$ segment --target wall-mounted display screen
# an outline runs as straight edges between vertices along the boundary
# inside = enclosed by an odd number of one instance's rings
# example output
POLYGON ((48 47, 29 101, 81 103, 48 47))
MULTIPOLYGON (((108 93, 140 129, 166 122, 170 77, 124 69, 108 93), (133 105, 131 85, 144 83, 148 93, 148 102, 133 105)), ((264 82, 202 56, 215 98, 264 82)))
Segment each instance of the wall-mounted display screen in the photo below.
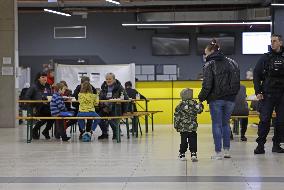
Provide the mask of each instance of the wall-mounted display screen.
POLYGON ((261 54, 265 53, 269 51, 269 46, 271 43, 271 32, 243 32, 242 35, 242 54, 261 54))
POLYGON ((152 39, 152 54, 155 55, 187 55, 190 53, 189 44, 190 43, 189 38, 188 36, 168 35, 161 35, 157 36, 153 36, 152 39))
POLYGON ((220 46, 220 48, 225 55, 229 55, 234 54, 235 48, 235 37, 231 35, 218 34, 214 35, 207 35, 203 34, 205 35, 199 35, 197 38, 197 52, 199 55, 204 54, 204 50, 208 44, 212 41, 213 38, 217 40, 217 42, 220 46))

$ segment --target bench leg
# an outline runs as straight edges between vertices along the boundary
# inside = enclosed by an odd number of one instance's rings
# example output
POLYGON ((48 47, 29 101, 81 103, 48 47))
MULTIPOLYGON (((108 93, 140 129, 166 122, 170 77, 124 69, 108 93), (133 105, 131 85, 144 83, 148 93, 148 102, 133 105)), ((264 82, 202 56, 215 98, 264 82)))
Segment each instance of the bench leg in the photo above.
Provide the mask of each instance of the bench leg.
POLYGON ((127 117, 126 119, 126 123, 127 135, 128 140, 130 138, 129 129, 129 122, 127 117))
MULTIPOLYGON (((148 133, 148 114, 146 114, 145 117, 145 132, 148 133)), ((146 107, 145 108, 146 113, 148 110, 148 102, 146 99, 145 104, 146 107)))
POLYGON ((27 143, 31 143, 32 139, 32 133, 33 121, 31 120, 27 120, 27 143))
POLYGON ((152 119, 152 133, 154 130, 154 115, 155 114, 151 113, 152 119))
POLYGON ((233 133, 237 135, 239 135, 239 119, 237 118, 235 119, 233 119, 233 133))
POLYGON ((139 128, 138 130, 139 126, 137 125, 139 125, 138 121, 138 117, 135 117, 135 124, 136 122, 135 128, 136 138, 138 138, 138 136, 139 130, 138 132, 139 128))
MULTIPOLYGON (((32 139, 32 135, 33 131, 32 132, 33 126, 33 120, 27 120, 27 143, 31 143, 32 139)), ((27 111, 27 116, 30 117, 33 115, 33 109, 29 107, 27 111)))
POLYGON ((142 132, 141 125, 138 117, 137 122, 139 127, 140 133, 141 137, 142 136, 142 132))
POLYGON ((135 120, 133 116, 132 121, 132 136, 134 136, 135 132, 135 120))
POLYGON ((121 141, 120 127, 120 120, 117 120, 115 121, 116 125, 116 135, 117 143, 120 143, 121 141))

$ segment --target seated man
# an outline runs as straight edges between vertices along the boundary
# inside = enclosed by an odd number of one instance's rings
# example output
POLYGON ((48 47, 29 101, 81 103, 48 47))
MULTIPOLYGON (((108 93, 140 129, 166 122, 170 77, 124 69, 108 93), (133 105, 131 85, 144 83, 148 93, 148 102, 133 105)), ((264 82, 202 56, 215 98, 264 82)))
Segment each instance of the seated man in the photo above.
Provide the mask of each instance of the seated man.
MULTIPOLYGON (((132 88, 132 84, 131 81, 127 81, 125 84, 125 89, 127 94, 129 98, 135 99, 139 97, 141 99, 145 99, 146 101, 146 97, 145 97, 141 94, 135 89, 132 88)), ((137 110, 136 104, 135 103, 132 105, 133 107, 132 111, 136 112, 137 110)), ((138 126, 136 126, 138 122, 135 122, 131 125, 135 125, 134 127, 137 129, 138 126)), ((138 119, 137 117, 134 119, 138 119)), ((131 128, 130 130, 132 130, 131 128)))
MULTIPOLYGON (((235 105, 234 109, 232 113, 232 116, 248 116, 249 112, 248 104, 246 100, 246 87, 242 85, 241 85, 238 93, 235 100, 235 105)), ((241 140, 243 141, 247 141, 247 139, 245 136, 245 135, 247 128, 248 122, 248 118, 242 118, 240 119, 241 133, 241 140)))

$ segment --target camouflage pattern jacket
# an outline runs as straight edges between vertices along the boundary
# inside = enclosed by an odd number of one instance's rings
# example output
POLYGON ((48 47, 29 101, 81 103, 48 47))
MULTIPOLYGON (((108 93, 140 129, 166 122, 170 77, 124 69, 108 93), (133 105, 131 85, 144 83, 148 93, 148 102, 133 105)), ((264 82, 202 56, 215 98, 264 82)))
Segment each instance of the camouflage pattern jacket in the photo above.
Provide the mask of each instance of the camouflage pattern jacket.
POLYGON ((178 106, 176 107, 174 115, 174 127, 177 131, 178 132, 187 132, 196 131, 198 126, 197 119, 197 114, 200 114, 203 110, 203 106, 202 104, 198 104, 197 101, 193 100, 182 100, 178 106))

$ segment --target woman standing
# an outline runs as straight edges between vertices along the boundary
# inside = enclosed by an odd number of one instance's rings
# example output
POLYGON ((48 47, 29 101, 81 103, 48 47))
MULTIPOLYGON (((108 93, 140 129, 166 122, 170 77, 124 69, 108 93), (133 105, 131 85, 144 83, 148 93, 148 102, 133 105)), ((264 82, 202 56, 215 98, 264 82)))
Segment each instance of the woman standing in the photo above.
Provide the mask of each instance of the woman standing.
POLYGON ((206 63, 203 68, 203 75, 204 77, 201 90, 198 97, 201 102, 207 100, 209 105, 212 123, 212 130, 215 147, 215 154, 211 158, 215 160, 219 160, 223 158, 222 151, 222 146, 224 150, 224 158, 231 158, 229 151, 230 149, 230 129, 229 122, 235 103, 234 103, 237 92, 238 93, 240 86, 240 73, 238 65, 235 61, 229 58, 225 57, 215 39, 214 39, 206 46, 205 51, 206 63))

